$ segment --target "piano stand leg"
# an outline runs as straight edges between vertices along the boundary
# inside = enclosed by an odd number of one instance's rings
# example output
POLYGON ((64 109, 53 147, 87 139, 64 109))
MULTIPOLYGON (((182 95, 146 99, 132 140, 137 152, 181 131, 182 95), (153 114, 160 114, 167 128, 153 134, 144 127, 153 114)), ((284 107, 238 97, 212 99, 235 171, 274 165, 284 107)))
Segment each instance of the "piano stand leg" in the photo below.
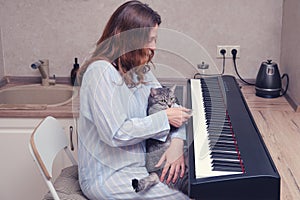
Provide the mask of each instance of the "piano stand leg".
POLYGON ((132 184, 133 188, 135 191, 136 192, 146 191, 147 190, 154 185, 155 185, 160 182, 158 175, 155 173, 150 173, 150 175, 146 177, 139 180, 135 179, 132 179, 132 184))

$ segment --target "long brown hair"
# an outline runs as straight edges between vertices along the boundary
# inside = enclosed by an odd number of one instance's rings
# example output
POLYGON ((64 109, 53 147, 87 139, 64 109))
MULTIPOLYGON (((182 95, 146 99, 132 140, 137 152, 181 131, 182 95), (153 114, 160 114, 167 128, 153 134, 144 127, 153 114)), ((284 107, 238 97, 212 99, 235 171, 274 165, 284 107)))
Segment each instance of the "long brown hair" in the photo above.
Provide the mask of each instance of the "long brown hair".
POLYGON ((139 1, 133 0, 135 1, 129 1, 120 6, 112 15, 106 25, 102 35, 96 43, 96 47, 90 58, 86 60, 86 61, 81 67, 78 74, 80 83, 83 75, 89 65, 96 60, 105 60, 111 63, 120 73, 123 77, 126 84, 132 87, 142 83, 144 79, 144 75, 149 69, 148 65, 144 65, 143 61, 147 57, 146 63, 150 63, 155 51, 144 48, 149 40, 150 32, 152 28, 161 23, 161 19, 159 14, 153 10, 146 4, 144 4, 139 1), (133 81, 133 74, 137 74, 137 81, 133 81))

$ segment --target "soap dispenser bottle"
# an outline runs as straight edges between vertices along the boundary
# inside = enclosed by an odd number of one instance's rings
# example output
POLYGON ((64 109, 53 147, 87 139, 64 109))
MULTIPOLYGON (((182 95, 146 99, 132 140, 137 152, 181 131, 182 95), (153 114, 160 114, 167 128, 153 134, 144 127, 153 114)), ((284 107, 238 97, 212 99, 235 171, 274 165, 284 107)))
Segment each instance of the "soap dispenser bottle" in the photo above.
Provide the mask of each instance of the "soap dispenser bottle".
POLYGON ((77 72, 79 68, 78 60, 79 59, 75 58, 75 63, 73 65, 73 69, 71 71, 71 84, 74 85, 72 86, 77 85, 76 80, 76 78, 77 72))

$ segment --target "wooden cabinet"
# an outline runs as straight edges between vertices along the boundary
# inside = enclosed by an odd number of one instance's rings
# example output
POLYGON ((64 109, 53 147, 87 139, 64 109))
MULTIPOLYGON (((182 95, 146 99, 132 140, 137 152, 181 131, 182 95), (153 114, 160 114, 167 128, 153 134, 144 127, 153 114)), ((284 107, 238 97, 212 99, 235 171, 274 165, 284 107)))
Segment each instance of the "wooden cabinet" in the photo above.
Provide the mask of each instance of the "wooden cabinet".
MULTIPOLYGON (((34 162, 29 150, 29 145, 30 137, 35 127, 39 124, 42 119, 40 118, 0 118, 0 158, 1 162, 0 167, 0 199, 24 199, 37 200, 42 199, 44 195, 48 190, 46 185, 41 176, 36 164, 34 162)), ((56 177, 62 167, 70 165, 68 159, 62 154, 59 155, 55 161, 55 166, 53 173, 54 177, 56 177)), ((57 118, 62 124, 69 138, 70 126, 73 126, 73 132, 75 133, 77 129, 76 124, 76 119, 68 118, 57 118)), ((77 134, 73 134, 73 140, 75 151, 77 148, 77 134)), ((77 152, 73 151, 75 158, 77 158, 77 152)))

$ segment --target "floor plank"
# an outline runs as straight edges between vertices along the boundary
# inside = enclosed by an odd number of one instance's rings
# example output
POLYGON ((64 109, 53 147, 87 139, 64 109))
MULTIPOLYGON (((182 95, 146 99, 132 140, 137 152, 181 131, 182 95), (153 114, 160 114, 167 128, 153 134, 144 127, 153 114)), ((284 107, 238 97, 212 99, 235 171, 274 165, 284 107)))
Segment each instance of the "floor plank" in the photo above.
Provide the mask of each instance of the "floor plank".
POLYGON ((295 112, 284 97, 272 98, 271 99, 258 97, 255 94, 255 90, 253 86, 242 85, 241 89, 258 128, 278 170, 281 177, 281 200, 289 200, 300 199, 300 143, 300 112, 295 112))

